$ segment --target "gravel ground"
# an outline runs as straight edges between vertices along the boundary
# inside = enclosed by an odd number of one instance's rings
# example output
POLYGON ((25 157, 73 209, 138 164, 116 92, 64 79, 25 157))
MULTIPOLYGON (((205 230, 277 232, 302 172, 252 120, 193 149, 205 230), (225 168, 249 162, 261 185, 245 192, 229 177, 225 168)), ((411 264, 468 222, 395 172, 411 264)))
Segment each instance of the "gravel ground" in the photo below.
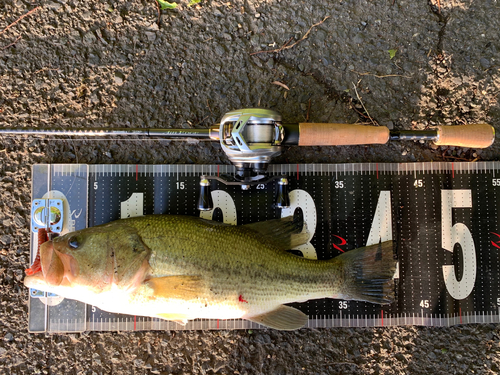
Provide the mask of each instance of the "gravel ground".
MULTIPOLYGON (((251 0, 226 2, 205 1, 190 7, 183 1, 177 9, 159 11, 154 0, 107 1, 87 0, 34 1, 6 0, 0 1, 0 126, 112 127, 209 127, 231 109, 260 105, 280 111, 287 122, 372 122, 398 129, 422 129, 430 125, 487 122, 500 129, 500 41, 500 1, 494 0, 422 2, 402 1, 251 0), (32 9, 26 17, 4 29, 32 9)), ((490 374, 500 372, 500 325, 474 325, 445 328, 404 327, 368 329, 305 329, 288 333, 272 331, 97 333, 62 335, 34 335, 27 332, 27 291, 21 282, 29 261, 30 167, 37 163, 185 163, 212 164, 229 162, 217 143, 203 142, 51 140, 46 138, 0 138, 0 244, 0 339, 0 369, 1 373, 150 374, 249 374, 460 373, 490 374)), ((406 143, 379 146, 290 148, 275 162, 397 162, 459 160, 499 160, 499 141, 490 149, 439 148, 428 144, 406 143)))

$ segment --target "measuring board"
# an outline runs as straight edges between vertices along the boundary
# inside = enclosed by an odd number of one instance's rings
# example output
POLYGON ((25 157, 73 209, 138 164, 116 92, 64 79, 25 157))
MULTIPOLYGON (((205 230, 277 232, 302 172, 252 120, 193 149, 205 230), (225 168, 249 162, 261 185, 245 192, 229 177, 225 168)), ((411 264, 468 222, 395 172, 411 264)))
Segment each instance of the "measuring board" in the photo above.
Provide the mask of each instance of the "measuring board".
MULTIPOLYGON (((500 162, 471 163, 344 164, 270 165, 270 175, 286 175, 289 181, 290 209, 277 209, 273 204, 277 190, 275 183, 254 186, 247 191, 210 180, 215 210, 200 213, 197 209, 200 175, 231 175, 236 170, 230 165, 33 165, 32 199, 62 198, 64 205, 64 232, 90 227, 126 217, 147 214, 173 214, 199 216, 238 225, 301 213, 311 234, 308 243, 297 248, 295 252, 309 258, 328 259, 355 248, 393 239, 398 259, 398 269, 395 276, 396 301, 392 305, 384 306, 362 302, 324 299, 292 304, 310 316, 307 327, 365 327, 399 325, 446 326, 463 323, 494 323, 500 321, 500 162)), ((123 331, 130 330, 237 329, 260 328, 258 324, 243 320, 192 320, 185 326, 167 320, 107 313, 93 306, 31 290, 29 304, 29 331, 35 332, 123 331)), ((32 231, 32 260, 36 249, 36 235, 32 231)))

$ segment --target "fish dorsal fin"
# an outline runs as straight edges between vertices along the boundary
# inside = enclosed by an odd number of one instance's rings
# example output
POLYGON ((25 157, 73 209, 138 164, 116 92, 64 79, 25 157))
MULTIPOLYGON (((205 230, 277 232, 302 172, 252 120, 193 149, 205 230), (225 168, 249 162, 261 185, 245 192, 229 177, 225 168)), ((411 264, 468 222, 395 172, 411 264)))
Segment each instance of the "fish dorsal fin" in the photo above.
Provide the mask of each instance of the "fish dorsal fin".
POLYGON ((259 222, 244 225, 244 227, 249 229, 258 233, 260 238, 264 241, 271 243, 276 247, 282 250, 289 250, 307 242, 309 235, 308 231, 301 232, 305 224, 302 220, 294 220, 292 216, 288 216, 290 217, 259 222))
POLYGON ((202 278, 198 276, 171 276, 151 278, 145 282, 153 289, 153 296, 161 298, 167 298, 189 300, 197 298, 204 293, 205 285, 202 278))
POLYGON ((251 317, 246 319, 259 324, 266 326, 270 328, 281 330, 293 330, 298 329, 304 326, 307 322, 308 316, 299 310, 295 308, 283 305, 281 305, 276 309, 270 312, 257 316, 251 317))

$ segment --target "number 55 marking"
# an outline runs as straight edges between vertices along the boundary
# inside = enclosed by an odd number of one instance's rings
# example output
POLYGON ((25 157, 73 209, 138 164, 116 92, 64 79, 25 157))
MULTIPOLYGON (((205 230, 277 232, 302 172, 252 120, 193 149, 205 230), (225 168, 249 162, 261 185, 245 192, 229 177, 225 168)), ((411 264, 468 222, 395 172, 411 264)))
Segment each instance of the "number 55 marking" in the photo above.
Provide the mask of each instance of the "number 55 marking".
POLYGON ((442 248, 447 251, 452 252, 456 243, 460 245, 463 257, 463 267, 462 278, 458 282, 454 265, 446 265, 442 267, 445 284, 448 291, 453 298, 459 300, 466 298, 473 290, 476 277, 476 256, 474 242, 469 228, 464 223, 456 223, 452 226, 452 208, 472 208, 472 197, 471 190, 441 190, 442 206, 442 248))

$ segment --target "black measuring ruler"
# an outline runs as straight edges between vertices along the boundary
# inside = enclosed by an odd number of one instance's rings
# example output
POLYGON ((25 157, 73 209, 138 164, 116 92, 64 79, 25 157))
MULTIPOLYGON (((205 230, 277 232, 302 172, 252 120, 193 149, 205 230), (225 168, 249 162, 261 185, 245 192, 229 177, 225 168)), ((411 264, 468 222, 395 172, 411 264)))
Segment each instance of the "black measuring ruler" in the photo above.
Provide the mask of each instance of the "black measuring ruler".
MULTIPOLYGON (((479 162, 473 163, 343 164, 270 165, 270 173, 288 175, 291 207, 283 210, 274 207, 276 185, 258 185, 245 192, 239 186, 229 186, 213 181, 211 186, 215 209, 201 214, 196 208, 199 191, 199 179, 202 174, 218 175, 235 173, 232 166, 182 165, 88 165, 88 227, 125 217, 146 214, 174 214, 200 216, 238 225, 277 218, 301 212, 311 233, 310 241, 297 249, 296 253, 311 258, 328 259, 353 249, 386 240, 394 240, 399 263, 394 283, 397 299, 392 305, 384 306, 361 302, 332 299, 313 300, 293 305, 309 315, 308 327, 361 327, 399 325, 445 326, 463 323, 487 323, 500 321, 500 231, 498 220, 500 205, 500 162, 479 162)), ((259 328, 257 324, 243 320, 194 320, 183 326, 164 320, 107 313, 92 306, 86 306, 86 330, 217 329, 259 328)))

